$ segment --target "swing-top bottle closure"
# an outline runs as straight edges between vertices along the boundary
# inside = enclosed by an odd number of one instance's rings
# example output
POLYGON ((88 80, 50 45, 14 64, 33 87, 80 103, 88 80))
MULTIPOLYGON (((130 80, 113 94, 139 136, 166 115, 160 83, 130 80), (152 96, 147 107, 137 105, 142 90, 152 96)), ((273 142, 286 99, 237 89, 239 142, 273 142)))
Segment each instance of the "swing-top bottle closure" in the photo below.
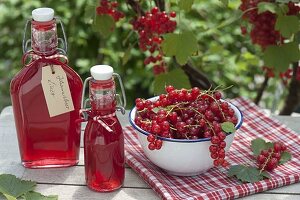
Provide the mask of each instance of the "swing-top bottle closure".
MULTIPOLYGON (((96 81, 102 82, 113 81, 113 77, 117 77, 118 80, 120 85, 122 94, 122 98, 121 99, 120 95, 115 93, 115 89, 113 90, 114 94, 110 95, 107 95, 107 97, 110 96, 112 97, 114 101, 120 100, 119 101, 119 105, 116 106, 116 110, 121 111, 123 115, 124 113, 125 115, 126 99, 125 92, 123 84, 121 78, 118 74, 113 72, 113 68, 111 66, 107 65, 98 65, 94 66, 90 69, 91 77, 87 78, 84 82, 83 90, 82 103, 82 108, 85 109, 88 102, 91 103, 92 99, 88 99, 84 100, 84 96, 86 85, 87 87, 88 82, 98 82, 96 81)), ((110 98, 106 98, 106 100, 104 99, 100 99, 100 105, 102 101, 104 104, 105 102, 104 101, 108 102, 110 98)), ((89 92, 93 93, 92 96, 94 95, 96 96, 97 95, 97 91, 95 92, 93 88, 91 92, 91 87, 89 92)), ((103 95, 103 91, 102 91, 99 98, 101 98, 105 96, 100 97, 102 93, 103 95)))
POLYGON ((60 19, 54 15, 54 10, 50 8, 37 8, 32 11, 32 18, 27 20, 24 30, 23 41, 22 45, 24 54, 33 50, 36 54, 41 55, 48 56, 57 53, 64 55, 66 55, 67 51, 67 42, 65 33, 63 25, 60 19), (56 24, 59 24, 62 30, 63 38, 57 37, 57 28, 56 24), (29 27, 29 22, 31 25, 31 38, 29 39, 26 38, 29 27))
POLYGON ((39 55, 43 55, 48 56, 56 53, 58 45, 57 32, 56 23, 54 19, 54 10, 50 8, 39 8, 32 11, 32 17, 33 19, 31 23, 31 36, 32 48, 35 53, 39 55))

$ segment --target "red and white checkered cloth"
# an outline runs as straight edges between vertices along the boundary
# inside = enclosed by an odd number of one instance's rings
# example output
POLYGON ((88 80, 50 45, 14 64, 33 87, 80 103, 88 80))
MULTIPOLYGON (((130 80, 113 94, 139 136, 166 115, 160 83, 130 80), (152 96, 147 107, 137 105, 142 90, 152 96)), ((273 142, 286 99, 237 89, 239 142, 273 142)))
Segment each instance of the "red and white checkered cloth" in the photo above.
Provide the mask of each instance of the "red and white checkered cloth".
POLYGON ((131 127, 125 127, 125 138, 126 160, 127 164, 141 176, 162 199, 210 199, 233 199, 291 184, 299 182, 300 176, 300 139, 299 135, 276 120, 270 118, 258 107, 253 103, 242 98, 238 98, 231 101, 234 104, 241 110, 244 116, 244 121, 242 126, 236 134, 229 152, 227 155, 227 159, 231 165, 238 164, 251 163, 254 165, 255 162, 252 156, 250 145, 251 140, 260 137, 266 140, 275 141, 284 141, 293 157, 291 161, 275 169, 271 174, 271 179, 267 180, 263 180, 255 183, 242 183, 233 178, 227 177, 227 169, 221 168, 213 168, 206 172, 200 175, 191 177, 181 177, 169 175, 149 161, 144 154, 140 146, 134 129, 131 127))

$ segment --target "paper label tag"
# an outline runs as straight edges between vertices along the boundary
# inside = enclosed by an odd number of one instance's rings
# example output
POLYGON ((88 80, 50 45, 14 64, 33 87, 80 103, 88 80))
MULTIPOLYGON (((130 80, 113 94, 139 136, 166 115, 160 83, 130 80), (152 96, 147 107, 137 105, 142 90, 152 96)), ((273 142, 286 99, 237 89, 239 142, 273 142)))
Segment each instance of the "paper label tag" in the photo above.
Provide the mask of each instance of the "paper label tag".
POLYGON ((52 117, 69 112, 74 110, 74 107, 70 91, 69 85, 66 74, 60 65, 50 65, 52 66, 47 65, 42 68, 42 78, 41 83, 46 101, 50 117, 52 117))

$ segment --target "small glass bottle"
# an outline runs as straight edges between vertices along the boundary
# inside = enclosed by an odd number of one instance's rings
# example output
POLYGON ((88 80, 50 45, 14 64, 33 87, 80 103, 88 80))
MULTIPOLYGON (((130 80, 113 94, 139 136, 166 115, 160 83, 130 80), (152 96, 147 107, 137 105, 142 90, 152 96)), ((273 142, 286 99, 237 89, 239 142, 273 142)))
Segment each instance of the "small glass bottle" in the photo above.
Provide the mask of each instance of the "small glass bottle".
MULTIPOLYGON (((82 90, 82 81, 78 74, 70 67, 67 64, 67 59, 65 55, 67 44, 65 38, 64 43, 65 52, 58 48, 58 40, 56 23, 60 21, 55 18, 53 9, 47 8, 40 8, 32 11, 32 15, 33 19, 27 22, 25 29, 24 36, 26 35, 27 25, 31 21, 31 40, 26 41, 24 37, 23 42, 23 67, 19 73, 17 73, 11 82, 10 89, 17 133, 22 164, 26 167, 31 168, 64 167, 78 164, 80 145, 80 124, 76 121, 80 119, 80 114, 82 90), (70 106, 70 111, 53 116, 51 116, 46 100, 45 90, 42 85, 43 70, 47 67, 52 69, 51 78, 60 78, 61 87, 68 85, 70 94, 70 97, 62 96, 65 100, 65 106, 69 107, 69 103, 73 105, 73 111, 70 106), (31 44, 32 50, 28 51, 26 45, 31 44), (63 76, 59 76, 55 69, 59 69, 63 76), (30 58, 28 65, 24 62, 30 58), (64 63, 61 59, 65 59, 64 63)), ((56 95, 54 89, 58 86, 49 82, 51 95, 56 95)), ((62 105, 55 105, 53 106, 58 108, 62 105)), ((67 90, 61 90, 67 93, 67 90)))
MULTIPOLYGON (((85 176, 88 187, 93 190, 100 192, 106 192, 115 190, 121 187, 123 183, 125 174, 124 143, 124 137, 121 125, 116 115, 116 92, 115 83, 113 77, 113 68, 106 65, 96 65, 90 69, 92 77, 85 81, 89 81, 89 93, 91 109, 87 111, 88 120, 84 135, 85 176)), ((122 89, 124 101, 126 101, 122 83, 120 82, 122 89)))

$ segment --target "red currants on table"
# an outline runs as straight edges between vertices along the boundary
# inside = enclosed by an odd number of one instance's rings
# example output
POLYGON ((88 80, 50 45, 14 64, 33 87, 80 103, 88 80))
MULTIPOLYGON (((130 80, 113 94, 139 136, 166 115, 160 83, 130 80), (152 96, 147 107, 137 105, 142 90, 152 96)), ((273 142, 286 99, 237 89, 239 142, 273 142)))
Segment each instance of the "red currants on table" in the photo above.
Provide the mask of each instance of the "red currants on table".
POLYGON ((281 154, 287 149, 285 145, 284 144, 279 142, 275 142, 273 146, 268 149, 263 149, 257 157, 257 162, 259 169, 264 170, 271 171, 277 167, 281 158, 281 154))

